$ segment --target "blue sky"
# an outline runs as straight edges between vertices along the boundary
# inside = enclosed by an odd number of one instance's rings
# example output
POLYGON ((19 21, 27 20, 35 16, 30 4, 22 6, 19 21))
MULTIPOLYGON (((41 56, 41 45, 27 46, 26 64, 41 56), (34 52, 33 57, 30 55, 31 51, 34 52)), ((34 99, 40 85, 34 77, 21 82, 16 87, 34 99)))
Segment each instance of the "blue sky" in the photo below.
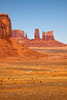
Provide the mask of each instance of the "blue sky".
POLYGON ((35 28, 39 28, 40 30, 40 36, 42 36, 42 31, 46 31, 45 32, 52 30, 54 31, 54 35, 55 39, 64 43, 67 43, 67 0, 0 0, 0 13, 7 13, 11 19, 12 25, 12 29, 19 29, 23 30, 28 33, 28 37, 31 38, 35 37, 34 36, 34 34, 35 28))

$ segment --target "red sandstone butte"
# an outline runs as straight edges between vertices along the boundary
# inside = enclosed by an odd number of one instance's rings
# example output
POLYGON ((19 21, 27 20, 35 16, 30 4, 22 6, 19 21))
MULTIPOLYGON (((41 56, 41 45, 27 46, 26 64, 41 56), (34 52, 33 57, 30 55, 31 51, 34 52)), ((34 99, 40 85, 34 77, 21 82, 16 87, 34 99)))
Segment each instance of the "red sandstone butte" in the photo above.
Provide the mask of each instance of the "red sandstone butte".
MULTIPOLYGON (((34 37, 36 38, 32 39, 28 39, 27 34, 26 35, 24 38, 24 39, 19 40, 15 38, 14 39, 19 42, 22 46, 31 47, 59 47, 66 46, 66 45, 54 39, 53 31, 48 31, 47 34, 44 32, 42 34, 42 39, 40 38, 39 33, 39 29, 35 29, 35 32, 34 37)), ((19 33, 18 32, 18 34, 19 34, 19 33)))
POLYGON ((35 34, 34 35, 35 39, 40 39, 39 33, 39 29, 35 29, 35 34))
POLYGON ((44 32, 42 32, 42 39, 45 40, 46 40, 46 33, 44 32))
POLYGON ((6 39, 6 40, 10 39, 11 35, 11 21, 7 14, 1 14, 0 12, 0 39, 6 39))
POLYGON ((18 37, 21 37, 23 41, 24 36, 24 32, 22 31, 17 30, 15 31, 16 30, 13 31, 11 32, 11 21, 7 14, 0 14, 0 58, 9 57, 16 57, 20 58, 21 57, 23 59, 36 59, 40 57, 41 57, 45 56, 41 54, 36 52, 37 51, 32 51, 32 50, 26 47, 22 46, 21 45, 21 44, 17 42, 13 39, 12 38, 11 36, 13 35, 14 36, 12 37, 17 37, 18 40, 18 37), (8 40, 10 41, 7 41, 8 40), (13 34, 12 33, 13 32, 13 34))
POLYGON ((26 32, 24 39, 25 38, 26 41, 28 39, 27 34, 26 32))
POLYGON ((24 39, 24 31, 18 30, 12 30, 12 37, 16 39, 16 40, 20 40, 24 39))
POLYGON ((54 38, 53 31, 48 31, 46 35, 46 40, 54 40, 54 38))

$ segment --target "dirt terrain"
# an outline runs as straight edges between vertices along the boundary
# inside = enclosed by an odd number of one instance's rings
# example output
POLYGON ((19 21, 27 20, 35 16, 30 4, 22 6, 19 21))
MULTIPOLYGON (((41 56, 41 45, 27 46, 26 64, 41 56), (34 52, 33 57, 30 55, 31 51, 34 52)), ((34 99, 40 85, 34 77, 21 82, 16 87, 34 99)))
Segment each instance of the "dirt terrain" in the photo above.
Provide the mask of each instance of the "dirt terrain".
POLYGON ((44 53, 46 56, 42 58, 42 57, 38 59, 18 59, 17 57, 13 58, 12 57, 2 58, 0 60, 0 100, 67 100, 67 48, 41 48, 43 49, 34 48, 34 50, 40 52, 40 53, 44 53))
MULTIPOLYGON (((22 46, 17 42, 11 38, 10 37, 9 41, 3 40, 5 39, 0 39, 0 58, 4 58, 7 59, 4 57, 16 57, 17 60, 17 58, 20 59, 22 58, 23 60, 26 59, 36 59, 44 56, 46 56, 35 51, 33 51, 30 49, 26 47, 22 46)), ((16 58, 11 58, 14 59, 16 58)))

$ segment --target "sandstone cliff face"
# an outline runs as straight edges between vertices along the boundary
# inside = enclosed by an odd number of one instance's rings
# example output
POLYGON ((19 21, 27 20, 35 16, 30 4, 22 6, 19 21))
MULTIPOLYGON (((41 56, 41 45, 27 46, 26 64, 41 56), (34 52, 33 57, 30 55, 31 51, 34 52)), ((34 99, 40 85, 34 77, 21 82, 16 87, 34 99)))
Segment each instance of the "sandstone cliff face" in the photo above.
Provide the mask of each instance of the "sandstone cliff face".
POLYGON ((46 33, 44 32, 42 32, 42 39, 45 40, 46 40, 46 33))
POLYGON ((35 34, 34 35, 35 39, 40 39, 39 33, 39 29, 35 29, 35 34))
POLYGON ((48 31, 46 35, 46 40, 54 40, 54 38, 53 31, 48 31))
POLYGON ((20 40, 24 39, 24 31, 18 30, 12 30, 12 36, 15 40, 19 41, 17 40, 20 40))
MULTIPOLYGON (((32 49, 30 49, 26 47, 20 45, 22 44, 17 43, 19 42, 13 41, 15 40, 11 38, 12 33, 11 30, 11 23, 10 19, 7 14, 0 14, 0 58, 9 57, 18 57, 20 60, 20 58, 24 59, 28 59, 26 60, 31 59, 36 59, 40 57, 41 57, 45 56, 43 55, 31 50, 32 49), (7 41, 8 40, 10 41, 7 41)), ((18 32, 14 31, 13 34, 14 32, 13 36, 15 37, 19 37, 18 36, 22 38, 23 41, 24 36, 24 32, 22 31, 16 31, 18 32)))
POLYGON ((25 39, 27 40, 28 39, 27 36, 27 32, 25 35, 25 39))
POLYGON ((11 36, 11 21, 7 14, 0 14, 0 39, 4 39, 9 40, 11 36))
MULTIPOLYGON (((24 39, 19 40, 17 39, 18 42, 24 46, 29 47, 57 47, 64 46, 66 45, 54 39, 53 31, 48 31, 47 33, 43 32, 42 35, 42 39, 40 38, 39 33, 39 29, 35 29, 35 33, 34 37, 36 38, 32 39, 28 39, 27 34, 25 35, 24 39)), ((18 34, 19 34, 19 33, 18 32, 18 34)), ((15 38, 15 40, 16 40, 16 39, 15 38)))

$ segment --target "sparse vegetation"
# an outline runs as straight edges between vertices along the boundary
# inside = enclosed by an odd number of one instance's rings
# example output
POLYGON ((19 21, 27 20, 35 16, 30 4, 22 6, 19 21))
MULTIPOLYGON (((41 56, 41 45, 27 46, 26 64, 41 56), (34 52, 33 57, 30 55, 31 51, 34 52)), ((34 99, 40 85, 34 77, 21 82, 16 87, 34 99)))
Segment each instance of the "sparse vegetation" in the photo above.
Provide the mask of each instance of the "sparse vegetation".
POLYGON ((66 51, 65 53, 51 53, 51 55, 48 51, 48 57, 46 57, 36 60, 21 60, 15 59, 15 60, 11 58, 11 59, 8 60, 8 58, 6 59, 0 59, 0 99, 3 100, 9 100, 10 97, 10 100, 14 99, 15 100, 38 100, 36 99, 41 100, 66 100, 67 98, 67 61, 66 57, 67 55, 66 51))

